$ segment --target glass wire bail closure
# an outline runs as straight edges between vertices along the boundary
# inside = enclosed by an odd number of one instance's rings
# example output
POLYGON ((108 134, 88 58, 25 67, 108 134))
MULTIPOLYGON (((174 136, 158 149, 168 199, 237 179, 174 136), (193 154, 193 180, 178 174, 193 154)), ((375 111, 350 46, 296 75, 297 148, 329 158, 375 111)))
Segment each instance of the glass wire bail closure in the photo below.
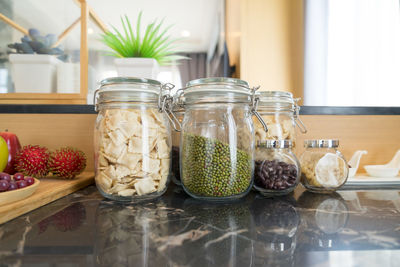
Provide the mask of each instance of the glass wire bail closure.
POLYGON ((299 102, 300 98, 296 98, 294 99, 295 105, 295 112, 294 117, 296 125, 298 126, 301 132, 301 133, 305 134, 308 131, 305 125, 300 118, 299 114, 300 108, 299 104, 298 106, 298 100, 299 102))
POLYGON ((252 95, 251 98, 252 102, 251 113, 256 116, 256 117, 263 127, 265 132, 268 132, 268 128, 266 123, 264 121, 260 115, 257 110, 259 101, 259 97, 255 95, 256 91, 260 88, 260 86, 256 86, 256 87, 251 88, 252 95))
POLYGON ((164 112, 166 113, 169 120, 175 131, 180 132, 181 132, 181 125, 179 121, 175 115, 173 111, 173 98, 174 97, 170 96, 170 91, 175 87, 172 83, 167 83, 160 86, 160 91, 158 101, 158 110, 160 113, 164 112), (163 90, 167 90, 169 94, 163 94, 163 90), (179 128, 176 128, 178 124, 179 128))

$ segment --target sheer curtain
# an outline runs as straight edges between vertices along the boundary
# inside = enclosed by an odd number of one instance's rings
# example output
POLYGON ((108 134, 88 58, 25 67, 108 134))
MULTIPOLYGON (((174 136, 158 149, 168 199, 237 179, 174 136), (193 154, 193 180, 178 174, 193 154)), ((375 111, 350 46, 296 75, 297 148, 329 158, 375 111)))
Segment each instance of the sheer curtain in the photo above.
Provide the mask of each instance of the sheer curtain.
POLYGON ((306 0, 305 11, 305 82, 304 87, 305 94, 304 101, 305 105, 357 106, 400 106, 400 15, 399 0, 306 0))

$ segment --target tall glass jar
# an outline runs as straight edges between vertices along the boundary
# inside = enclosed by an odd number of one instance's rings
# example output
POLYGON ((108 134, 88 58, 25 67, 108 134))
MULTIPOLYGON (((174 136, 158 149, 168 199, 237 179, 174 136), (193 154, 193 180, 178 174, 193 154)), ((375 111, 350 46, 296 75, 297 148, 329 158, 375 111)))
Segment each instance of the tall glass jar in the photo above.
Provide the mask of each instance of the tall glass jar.
POLYGON ((100 87, 95 94, 96 109, 98 114, 95 126, 95 139, 94 143, 95 153, 95 179, 97 187, 103 196, 117 201, 132 201, 157 198, 166 191, 169 178, 171 159, 171 139, 168 119, 167 115, 171 100, 165 92, 171 89, 157 81, 148 79, 116 77, 103 80, 100 87))
POLYGON ((297 104, 298 99, 294 99, 292 94, 288 92, 278 91, 263 91, 257 93, 259 97, 258 110, 264 121, 268 126, 268 132, 265 132, 262 125, 256 120, 254 120, 255 136, 256 141, 273 140, 291 140, 294 146, 295 144, 295 124, 299 127, 302 133, 306 133, 306 129, 305 126, 299 117, 299 112, 300 108, 297 104))
POLYGON ((252 119, 252 114, 257 114, 252 105, 254 98, 254 92, 245 81, 231 78, 207 78, 190 81, 181 92, 180 100, 185 110, 181 135, 180 158, 181 179, 184 190, 193 197, 201 199, 216 200, 236 199, 245 196, 251 188, 253 181, 253 173, 254 133, 252 119))
POLYGON ((293 191, 299 182, 300 176, 300 164, 296 156, 292 151, 292 140, 267 140, 262 142, 257 142, 257 151, 255 159, 254 188, 265 196, 274 196, 287 194, 293 191))
POLYGON ((302 173, 301 178, 301 182, 304 186, 304 187, 310 191, 318 193, 329 193, 334 191, 341 187, 347 181, 349 170, 348 164, 344 157, 338 149, 339 144, 339 140, 327 139, 325 140, 306 140, 304 144, 306 148, 300 157, 301 171, 302 173))

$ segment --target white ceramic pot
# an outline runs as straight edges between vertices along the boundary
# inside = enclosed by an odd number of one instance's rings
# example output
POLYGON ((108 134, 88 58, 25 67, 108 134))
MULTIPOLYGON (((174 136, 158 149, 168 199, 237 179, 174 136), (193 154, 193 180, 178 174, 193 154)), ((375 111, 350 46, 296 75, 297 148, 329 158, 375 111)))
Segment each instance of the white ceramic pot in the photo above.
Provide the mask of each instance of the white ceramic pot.
POLYGON ((20 93, 51 93, 56 91, 56 81, 57 83, 56 70, 57 66, 61 61, 52 55, 26 54, 10 54, 9 59, 11 65, 12 77, 14 84, 15 92, 20 93))
POLYGON ((57 67, 57 92, 60 93, 80 93, 80 64, 76 63, 67 63, 61 62, 57 67))
POLYGON ((116 58, 113 63, 116 65, 118 76, 132 77, 145 78, 153 79, 157 79, 157 75, 159 74, 159 65, 155 59, 151 58, 116 58))

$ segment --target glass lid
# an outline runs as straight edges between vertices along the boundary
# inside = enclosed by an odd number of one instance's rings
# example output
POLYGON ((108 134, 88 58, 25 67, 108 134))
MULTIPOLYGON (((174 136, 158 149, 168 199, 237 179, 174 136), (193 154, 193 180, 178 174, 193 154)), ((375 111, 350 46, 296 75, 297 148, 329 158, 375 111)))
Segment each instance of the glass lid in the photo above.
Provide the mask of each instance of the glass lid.
POLYGON ((156 80, 143 78, 131 77, 111 77, 105 79, 100 82, 101 86, 103 86, 113 84, 148 84, 156 86, 160 86, 161 84, 160 82, 156 80))
POLYGON ((203 78, 189 81, 186 85, 186 87, 190 87, 194 86, 212 84, 231 85, 241 86, 246 88, 249 89, 249 85, 246 81, 234 78, 222 77, 213 77, 209 78, 203 78))
POLYGON ((127 93, 128 92, 133 92, 144 91, 147 93, 151 93, 160 94, 161 83, 159 81, 150 79, 133 77, 112 77, 104 79, 100 82, 101 86, 99 91, 99 93, 113 91, 118 91, 127 93))
POLYGON ((257 93, 260 99, 260 104, 274 102, 281 102, 289 104, 294 104, 293 94, 289 92, 279 91, 259 91, 257 93))
POLYGON ((101 85, 99 89, 95 91, 94 98, 94 103, 101 104, 113 103, 122 102, 127 102, 158 103, 160 95, 160 91, 164 96, 167 90, 161 90, 162 85, 159 81, 155 80, 142 78, 132 77, 114 77, 105 79, 100 82, 101 85))
POLYGON ((183 104, 220 103, 251 103, 251 97, 255 92, 249 86, 247 82, 236 78, 218 77, 214 77, 212 78, 205 78, 193 80, 187 83, 185 88, 178 90, 178 94, 183 104))

